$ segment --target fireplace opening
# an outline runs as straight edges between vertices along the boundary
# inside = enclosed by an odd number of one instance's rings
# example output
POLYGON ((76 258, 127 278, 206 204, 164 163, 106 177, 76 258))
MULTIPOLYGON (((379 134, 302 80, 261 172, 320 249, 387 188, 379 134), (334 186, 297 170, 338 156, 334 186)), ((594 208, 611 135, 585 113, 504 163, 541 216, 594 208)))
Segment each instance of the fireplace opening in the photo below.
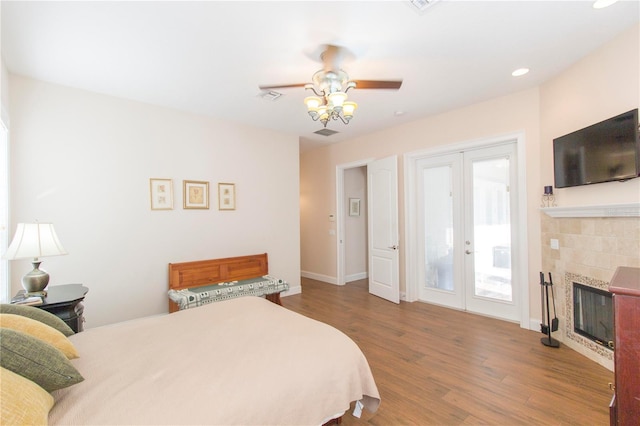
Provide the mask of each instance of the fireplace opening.
POLYGON ((607 291, 587 286, 573 282, 574 319, 574 331, 579 334, 609 349, 613 350, 613 341, 614 337, 613 324, 613 310, 612 295, 607 291))

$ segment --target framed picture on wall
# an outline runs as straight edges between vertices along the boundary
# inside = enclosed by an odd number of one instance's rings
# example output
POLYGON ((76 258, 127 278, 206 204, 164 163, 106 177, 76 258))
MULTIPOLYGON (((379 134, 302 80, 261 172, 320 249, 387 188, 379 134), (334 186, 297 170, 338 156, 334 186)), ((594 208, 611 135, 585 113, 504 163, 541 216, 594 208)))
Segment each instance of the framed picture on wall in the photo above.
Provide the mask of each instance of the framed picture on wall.
POLYGON ((235 210, 236 206, 235 193, 235 184, 231 183, 218 183, 218 206, 219 210, 235 210))
POLYGON ((183 209, 209 209, 209 182, 203 181, 197 181, 183 180, 183 209))
POLYGON ((360 199, 358 198, 350 198, 349 201, 349 216, 360 216, 360 199))
POLYGON ((170 179, 150 178, 150 190, 151 210, 173 210, 173 195, 172 180, 170 179))

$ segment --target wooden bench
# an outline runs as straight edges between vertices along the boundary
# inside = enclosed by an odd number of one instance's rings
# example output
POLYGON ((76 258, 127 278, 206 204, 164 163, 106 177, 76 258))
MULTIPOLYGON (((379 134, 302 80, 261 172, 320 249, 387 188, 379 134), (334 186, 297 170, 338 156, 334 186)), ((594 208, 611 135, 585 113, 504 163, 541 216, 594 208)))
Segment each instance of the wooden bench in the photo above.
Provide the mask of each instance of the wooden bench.
POLYGON ((263 254, 169 264, 169 312, 174 312, 180 309, 179 302, 185 308, 247 295, 262 296, 275 303, 281 305, 280 292, 288 290, 289 286, 286 282, 268 275, 268 258, 266 253, 263 254))

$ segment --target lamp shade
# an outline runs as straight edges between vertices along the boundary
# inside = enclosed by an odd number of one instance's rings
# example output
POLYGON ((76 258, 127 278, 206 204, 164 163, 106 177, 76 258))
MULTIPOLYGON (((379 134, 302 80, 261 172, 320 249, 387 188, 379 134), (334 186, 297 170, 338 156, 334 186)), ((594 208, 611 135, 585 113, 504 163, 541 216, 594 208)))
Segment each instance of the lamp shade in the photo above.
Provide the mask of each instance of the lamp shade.
POLYGON ((54 227, 52 223, 18 223, 16 232, 11 243, 3 257, 10 260, 32 258, 37 258, 49 256, 64 255, 68 254, 62 245, 56 234, 54 227))

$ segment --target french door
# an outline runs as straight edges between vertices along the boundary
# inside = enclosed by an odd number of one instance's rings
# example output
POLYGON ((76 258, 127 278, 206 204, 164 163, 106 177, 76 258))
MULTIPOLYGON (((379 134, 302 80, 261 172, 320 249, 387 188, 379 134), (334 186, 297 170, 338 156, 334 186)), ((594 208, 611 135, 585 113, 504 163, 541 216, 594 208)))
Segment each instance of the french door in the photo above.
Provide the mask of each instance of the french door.
POLYGON ((515 220, 517 207, 516 186, 517 172, 516 149, 515 142, 502 145, 434 156, 418 160, 416 164, 417 204, 420 218, 418 222, 420 262, 418 299, 429 302, 513 321, 520 321, 517 287, 513 285, 512 260, 512 249, 518 246, 515 220))

